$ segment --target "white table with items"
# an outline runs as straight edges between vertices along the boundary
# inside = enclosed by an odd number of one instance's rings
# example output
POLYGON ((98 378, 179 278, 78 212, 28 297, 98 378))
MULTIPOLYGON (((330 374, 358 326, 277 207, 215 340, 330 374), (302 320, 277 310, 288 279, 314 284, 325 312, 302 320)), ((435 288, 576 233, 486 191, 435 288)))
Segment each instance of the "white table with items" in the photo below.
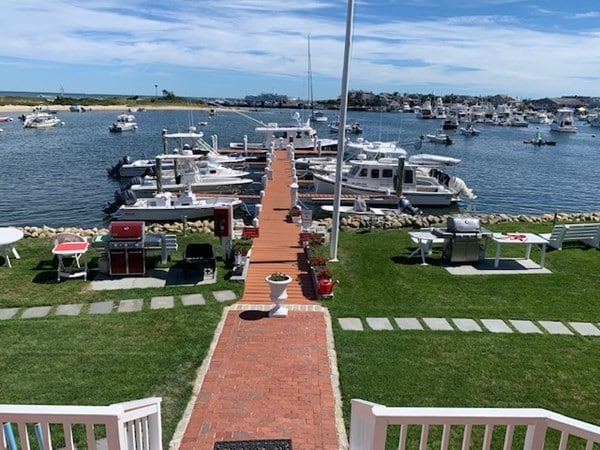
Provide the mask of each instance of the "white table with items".
POLYGON ((22 239, 24 235, 22 231, 17 228, 13 227, 0 227, 0 254, 2 254, 8 267, 11 267, 11 264, 9 256, 9 252, 13 252, 12 253, 16 259, 20 259, 20 256, 15 247, 14 248, 14 243, 22 239))

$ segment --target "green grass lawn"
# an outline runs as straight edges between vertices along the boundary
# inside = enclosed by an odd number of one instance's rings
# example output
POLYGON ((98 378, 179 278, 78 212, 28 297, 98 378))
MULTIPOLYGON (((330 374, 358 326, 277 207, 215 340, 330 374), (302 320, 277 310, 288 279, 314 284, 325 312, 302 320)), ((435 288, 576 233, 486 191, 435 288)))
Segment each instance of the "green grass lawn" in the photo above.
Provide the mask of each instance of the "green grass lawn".
MULTIPOLYGON (((406 230, 372 230, 341 232, 337 262, 329 265, 338 280, 334 299, 323 302, 331 311, 347 427, 351 398, 359 398, 392 406, 542 407, 600 425, 600 399, 597 394, 600 371, 600 338, 568 336, 418 331, 342 331, 338 324, 339 317, 407 317, 484 318, 600 322, 600 251, 573 244, 546 254, 546 265, 552 275, 526 275, 452 276, 441 266, 439 252, 433 254, 429 266, 422 266, 419 258, 406 258, 414 248, 406 230)), ((208 305, 153 311, 146 307, 141 313, 69 317, 51 315, 44 319, 0 321, 0 403, 103 405, 150 396, 161 396, 165 446, 167 445, 189 399, 196 372, 206 354, 224 305, 211 300, 211 290, 231 289, 241 296, 243 285, 226 281, 227 267, 218 261, 218 283, 197 287, 174 287, 110 291, 90 291, 89 284, 78 278, 58 283, 48 240, 24 239, 16 244, 23 258, 14 261, 13 268, 0 267, 0 308, 23 307, 141 298, 147 301, 153 296, 204 293, 208 305)), ((494 225, 493 231, 549 231, 550 225, 514 224, 494 225)), ((191 235, 179 238, 180 250, 189 242, 218 242, 208 235, 191 235)), ((502 256, 523 257, 524 247, 506 246, 502 256)), ((532 257, 539 262, 539 252, 533 249, 532 257)), ((92 257, 92 274, 98 257, 92 257)), ((488 258, 496 250, 489 245, 488 258)), ((181 258, 181 250, 170 264, 181 258)))

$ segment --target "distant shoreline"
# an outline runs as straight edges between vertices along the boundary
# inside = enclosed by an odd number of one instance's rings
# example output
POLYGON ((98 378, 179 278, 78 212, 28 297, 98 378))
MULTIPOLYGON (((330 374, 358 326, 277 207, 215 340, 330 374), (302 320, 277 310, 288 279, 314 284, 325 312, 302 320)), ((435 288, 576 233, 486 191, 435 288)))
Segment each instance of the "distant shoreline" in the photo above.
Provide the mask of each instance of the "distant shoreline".
MULTIPOLYGON (((172 105, 150 106, 142 105, 138 106, 118 105, 93 105, 86 108, 86 112, 101 111, 127 111, 130 109, 134 110, 140 108, 148 111, 153 110, 204 110, 215 109, 204 106, 182 105, 172 105)), ((27 113, 32 112, 36 105, 12 105, 0 105, 0 113, 27 113)), ((70 105, 45 105, 41 107, 45 110, 46 106, 49 110, 60 112, 70 112, 70 105)))

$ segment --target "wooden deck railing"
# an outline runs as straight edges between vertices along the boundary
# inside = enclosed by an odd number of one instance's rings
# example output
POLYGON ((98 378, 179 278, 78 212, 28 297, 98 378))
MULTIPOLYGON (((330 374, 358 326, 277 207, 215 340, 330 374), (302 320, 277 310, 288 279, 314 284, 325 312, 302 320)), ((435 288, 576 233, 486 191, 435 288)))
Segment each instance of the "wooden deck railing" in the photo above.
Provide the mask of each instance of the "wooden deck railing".
POLYGON ((69 450, 80 448, 96 450, 98 440, 104 439, 108 450, 162 450, 162 442, 160 398, 148 398, 140 400, 119 403, 108 406, 69 406, 47 405, 0 405, 0 449, 17 450, 50 450, 54 447, 69 450))
POLYGON ((472 449, 506 449, 541 450, 548 448, 564 450, 574 448, 591 450, 600 444, 600 427, 571 418, 543 409, 479 408, 401 408, 389 407, 361 400, 352 400, 350 431, 350 450, 385 450, 387 439, 394 440, 393 448, 401 450, 409 448, 418 448, 423 450, 431 448, 447 449, 451 448, 472 449))

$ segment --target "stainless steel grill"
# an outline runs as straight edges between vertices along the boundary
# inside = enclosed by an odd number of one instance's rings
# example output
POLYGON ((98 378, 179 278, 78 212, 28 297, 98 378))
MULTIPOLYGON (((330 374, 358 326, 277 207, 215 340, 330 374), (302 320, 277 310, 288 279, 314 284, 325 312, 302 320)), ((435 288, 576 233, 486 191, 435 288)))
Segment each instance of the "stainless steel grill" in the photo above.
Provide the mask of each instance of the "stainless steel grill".
POLYGON ((478 218, 467 216, 449 216, 447 220, 447 227, 434 229, 433 233, 440 237, 444 238, 443 258, 452 263, 469 263, 478 261, 481 257, 482 251, 485 247, 481 241, 491 236, 491 232, 480 226, 480 222, 478 218))

